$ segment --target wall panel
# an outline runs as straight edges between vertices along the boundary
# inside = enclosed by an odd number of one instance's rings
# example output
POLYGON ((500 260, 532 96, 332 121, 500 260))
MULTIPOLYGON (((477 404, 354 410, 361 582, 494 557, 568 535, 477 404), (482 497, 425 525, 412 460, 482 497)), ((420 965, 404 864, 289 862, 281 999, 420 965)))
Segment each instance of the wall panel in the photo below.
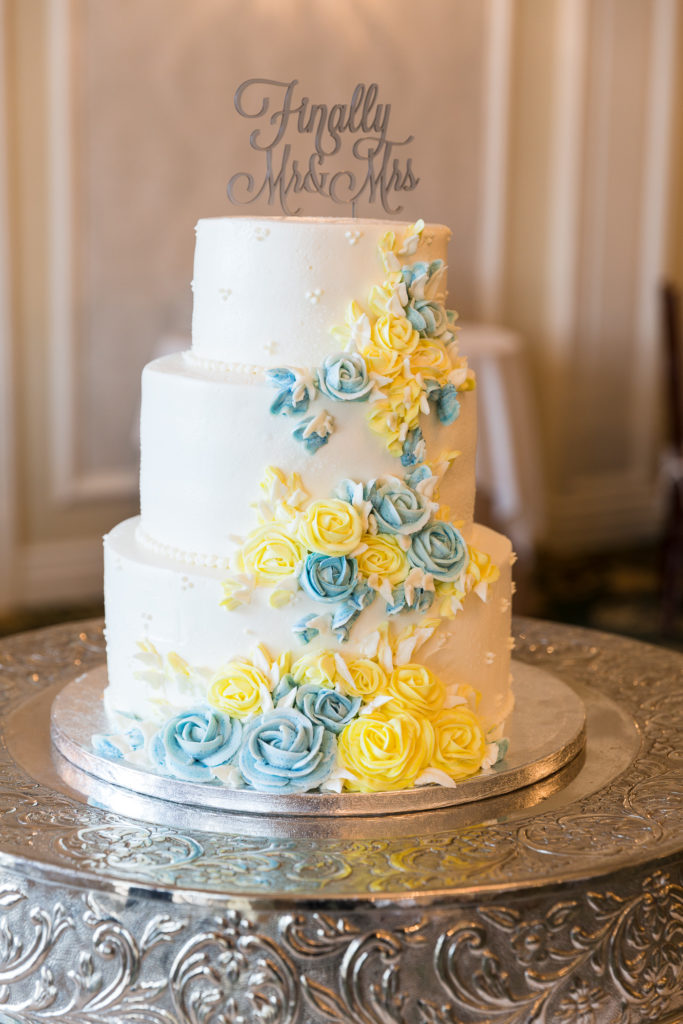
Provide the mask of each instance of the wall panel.
POLYGON ((511 239, 508 249, 506 319, 524 332, 532 349, 544 431, 549 507, 548 541, 553 547, 578 548, 631 542, 656 533, 658 512, 657 453, 659 442, 659 348, 657 291, 665 263, 674 70, 676 50, 676 0, 560 0, 549 4, 531 0, 520 3, 515 54, 516 63, 513 125, 521 130, 513 149, 513 185, 510 197, 511 239), (523 149, 520 141, 525 131, 534 143, 523 149))
MULTIPOLYGON (((675 70, 681 29, 677 0, 424 0, 347 0, 256 0, 250 5, 224 0, 116 0, 0 0, 12 60, 7 67, 9 117, 0 130, 11 144, 4 191, 11 216, 10 252, 0 255, 0 290, 12 288, 12 328, 0 322, 0 367, 14 367, 15 403, 2 402, 4 443, 0 441, 0 477, 19 479, 0 516, 0 558, 17 569, 0 600, 36 601, 100 592, 100 533, 137 508, 135 426, 140 368, 163 341, 188 335, 193 228, 196 217, 232 212, 224 192, 231 172, 256 167, 246 125, 231 105, 234 89, 246 77, 299 78, 302 92, 329 103, 349 96, 356 82, 376 80, 393 107, 391 125, 397 137, 415 133, 412 153, 422 183, 406 204, 405 214, 443 220, 454 227, 451 297, 465 319, 502 322, 521 333, 531 358, 549 510, 548 541, 562 548, 637 541, 656 529, 656 479, 660 424, 656 285, 666 261, 680 269, 679 246, 671 238, 683 201, 670 160, 681 166, 681 74, 675 70)), ((303 213, 335 212, 309 197, 303 213)), ((252 212, 278 212, 263 201, 252 212)))

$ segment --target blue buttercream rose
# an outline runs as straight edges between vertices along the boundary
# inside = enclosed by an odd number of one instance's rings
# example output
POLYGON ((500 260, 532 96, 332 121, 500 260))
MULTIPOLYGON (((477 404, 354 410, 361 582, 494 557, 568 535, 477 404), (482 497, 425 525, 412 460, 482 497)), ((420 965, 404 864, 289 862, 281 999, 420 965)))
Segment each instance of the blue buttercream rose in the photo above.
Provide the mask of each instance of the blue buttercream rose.
POLYGON ((302 713, 295 709, 280 710, 276 708, 253 719, 246 727, 239 759, 239 767, 246 782, 256 790, 280 794, 305 792, 315 788, 325 781, 334 767, 336 756, 336 736, 321 725, 315 725, 302 713))
POLYGON ((340 733, 344 726, 355 717, 361 707, 361 698, 343 695, 332 689, 321 687, 314 683, 308 683, 299 687, 295 701, 297 709, 304 714, 316 725, 320 725, 336 734, 340 733))
POLYGON ((369 376, 367 366, 362 356, 357 353, 339 353, 326 358, 318 373, 318 385, 321 391, 329 397, 338 401, 364 401, 368 399, 373 383, 369 376))
POLYGON ((410 302, 405 312, 406 317, 421 337, 438 338, 449 330, 449 325, 445 309, 442 304, 436 301, 424 299, 415 299, 410 302))
POLYGON ((468 562, 468 551, 466 543, 457 529, 448 522, 436 520, 428 524, 417 534, 413 536, 411 546, 406 554, 411 564, 431 574, 438 580, 453 581, 459 577, 468 562))
POLYGON ((239 748, 242 736, 242 723, 215 709, 207 707, 196 707, 178 714, 165 723, 150 741, 149 752, 151 760, 165 773, 182 780, 204 782, 213 779, 212 768, 230 763, 239 748))
POLYGON ((299 579, 300 587, 315 600, 328 603, 342 601, 352 594, 356 585, 358 574, 356 559, 346 556, 332 556, 315 552, 307 554, 299 579))
POLYGON ((383 533, 408 535, 419 531, 429 520, 431 511, 423 496, 395 477, 387 477, 371 483, 367 489, 365 497, 372 503, 373 511, 379 532, 383 533))

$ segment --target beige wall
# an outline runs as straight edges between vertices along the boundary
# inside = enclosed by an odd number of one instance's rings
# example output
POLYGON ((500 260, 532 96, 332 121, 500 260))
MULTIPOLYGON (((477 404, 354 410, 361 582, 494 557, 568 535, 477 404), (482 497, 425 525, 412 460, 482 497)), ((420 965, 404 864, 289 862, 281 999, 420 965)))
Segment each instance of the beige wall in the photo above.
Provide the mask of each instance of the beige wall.
POLYGON ((529 346, 546 476, 549 539, 555 546, 574 547, 636 541, 656 530, 656 473, 660 433, 656 283, 665 270, 683 284, 683 77, 677 0, 422 0, 309 0, 255 0, 249 6, 230 0, 0 0, 5 98, 0 128, 8 143, 7 168, 0 167, 0 227, 8 220, 0 255, 0 483, 6 482, 0 501, 0 604, 76 598, 100 592, 100 534, 137 508, 134 429, 140 368, 164 337, 189 331, 192 228, 196 217, 230 212, 224 189, 232 171, 252 166, 246 124, 232 110, 233 89, 246 77, 298 78, 312 96, 344 100, 358 81, 379 81, 397 135, 416 133, 413 155, 422 180, 407 212, 454 226, 451 297, 467 319, 496 320, 518 329, 529 346))

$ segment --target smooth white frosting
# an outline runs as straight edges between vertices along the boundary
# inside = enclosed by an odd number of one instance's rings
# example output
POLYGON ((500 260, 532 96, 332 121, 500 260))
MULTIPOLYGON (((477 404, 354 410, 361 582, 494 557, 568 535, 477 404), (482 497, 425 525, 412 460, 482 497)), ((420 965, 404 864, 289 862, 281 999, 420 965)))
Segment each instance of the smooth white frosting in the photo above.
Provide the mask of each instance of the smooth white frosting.
MULTIPOLYGON (((351 299, 364 304, 372 284, 381 282, 384 273, 378 257, 378 242, 388 229, 405 232, 409 222, 340 219, 227 217, 201 220, 197 223, 193 291, 192 347, 197 356, 232 363, 249 363, 265 367, 289 364, 300 366, 318 365, 339 347, 330 334, 331 327, 342 323, 351 299)), ((418 248, 409 261, 446 259, 450 230, 444 226, 429 224, 424 231, 418 248)))
MULTIPOLYGON (((367 481, 383 474, 403 475, 404 470, 366 423, 367 403, 347 403, 318 399, 314 409, 327 408, 336 426, 327 444, 312 457, 291 434, 303 417, 274 415, 269 411, 276 392, 265 384, 262 374, 198 367, 178 354, 157 359, 143 370, 142 385, 140 494, 143 529, 151 541, 175 551, 185 561, 225 559, 235 550, 234 535, 243 535, 256 525, 252 504, 260 498, 259 484, 266 466, 272 463, 287 473, 298 472, 313 497, 327 497, 344 478, 367 481)), ((444 475, 439 499, 450 508, 451 519, 471 523, 475 498, 476 391, 460 396, 461 412, 454 425, 445 428, 434 413, 421 419, 429 456, 435 458, 451 447, 461 452, 444 475)))

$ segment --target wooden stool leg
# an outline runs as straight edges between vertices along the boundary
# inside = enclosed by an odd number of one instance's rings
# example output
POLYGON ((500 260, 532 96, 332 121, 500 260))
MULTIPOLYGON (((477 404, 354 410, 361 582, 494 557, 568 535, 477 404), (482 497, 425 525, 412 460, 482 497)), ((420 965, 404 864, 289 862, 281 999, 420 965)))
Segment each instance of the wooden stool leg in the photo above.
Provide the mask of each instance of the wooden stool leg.
POLYGON ((668 515, 662 550, 660 625, 662 635, 671 637, 676 631, 676 621, 683 594, 683 481, 677 481, 672 484, 670 496, 668 515))

